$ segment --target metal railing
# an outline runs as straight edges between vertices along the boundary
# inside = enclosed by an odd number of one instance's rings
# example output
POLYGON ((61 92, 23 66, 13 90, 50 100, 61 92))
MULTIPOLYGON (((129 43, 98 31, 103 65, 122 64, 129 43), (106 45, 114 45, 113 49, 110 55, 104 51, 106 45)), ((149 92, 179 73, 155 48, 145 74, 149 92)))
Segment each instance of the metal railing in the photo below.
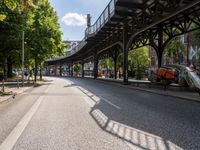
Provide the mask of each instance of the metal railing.
POLYGON ((79 44, 71 50, 69 54, 65 56, 58 57, 47 59, 46 62, 51 61, 55 61, 59 60, 64 59, 73 55, 82 49, 87 43, 85 39, 85 38, 80 42, 79 43, 79 44))
POLYGON ((82 49, 87 43, 85 37, 84 38, 77 46, 73 48, 70 55, 68 56, 66 57, 68 57, 76 53, 82 49))
POLYGON ((95 35, 109 20, 114 14, 115 10, 115 4, 117 0, 111 0, 110 2, 104 10, 100 16, 94 24, 86 29, 85 34, 86 39, 90 37, 95 35))
POLYGON ((72 48, 71 54, 66 57, 68 57, 73 55, 79 51, 87 44, 86 39, 90 37, 95 35, 109 20, 114 14, 115 12, 115 4, 117 0, 111 0, 100 16, 94 24, 86 29, 85 32, 85 36, 83 40, 73 49, 72 48))

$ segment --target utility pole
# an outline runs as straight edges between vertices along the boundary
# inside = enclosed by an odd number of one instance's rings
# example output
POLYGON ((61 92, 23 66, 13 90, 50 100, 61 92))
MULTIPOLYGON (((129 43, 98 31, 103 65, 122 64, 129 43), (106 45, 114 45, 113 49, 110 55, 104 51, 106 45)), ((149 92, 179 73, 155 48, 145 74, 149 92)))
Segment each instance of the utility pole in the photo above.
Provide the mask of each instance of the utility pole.
POLYGON ((24 87, 24 31, 22 31, 22 87, 24 87))

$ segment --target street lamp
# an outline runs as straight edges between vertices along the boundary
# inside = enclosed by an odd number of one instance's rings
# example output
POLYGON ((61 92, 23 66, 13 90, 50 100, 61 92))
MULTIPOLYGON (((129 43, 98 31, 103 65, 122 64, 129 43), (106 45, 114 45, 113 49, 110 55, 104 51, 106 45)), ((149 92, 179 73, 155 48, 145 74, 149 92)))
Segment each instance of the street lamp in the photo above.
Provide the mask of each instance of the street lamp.
POLYGON ((24 31, 22 31, 22 87, 24 87, 24 31))

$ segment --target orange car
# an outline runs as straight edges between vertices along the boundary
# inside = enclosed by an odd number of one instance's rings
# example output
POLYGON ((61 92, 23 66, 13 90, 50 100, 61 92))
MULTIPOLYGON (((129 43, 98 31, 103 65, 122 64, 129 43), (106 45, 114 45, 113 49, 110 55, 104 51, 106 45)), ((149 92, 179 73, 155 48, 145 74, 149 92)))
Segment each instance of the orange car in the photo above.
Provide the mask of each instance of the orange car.
POLYGON ((169 67, 161 67, 157 69, 156 74, 156 80, 159 81, 165 80, 169 82, 169 83, 173 82, 177 83, 178 81, 178 73, 179 73, 177 69, 169 67))

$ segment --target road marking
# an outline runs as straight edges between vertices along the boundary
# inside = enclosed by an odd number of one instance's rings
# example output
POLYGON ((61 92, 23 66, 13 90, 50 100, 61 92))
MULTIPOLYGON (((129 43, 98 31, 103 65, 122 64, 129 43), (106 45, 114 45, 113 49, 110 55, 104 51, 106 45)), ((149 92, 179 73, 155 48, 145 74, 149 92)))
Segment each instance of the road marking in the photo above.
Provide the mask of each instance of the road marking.
POLYGON ((106 102, 114 107, 118 109, 122 109, 120 107, 114 104, 108 100, 101 96, 99 96, 100 99, 106 102))
MULTIPOLYGON (((117 109, 122 109, 120 107, 114 104, 105 98, 101 96, 94 95, 94 94, 86 90, 79 86, 79 87, 76 88, 78 89, 83 93, 88 96, 89 99, 92 100, 91 96, 95 97, 96 98, 100 98, 98 99, 102 100, 111 105, 117 109)), ((89 103, 87 102, 89 101, 84 98, 87 103, 89 103)), ((91 108, 91 104, 89 104, 90 106, 91 108)))
MULTIPOLYGON (((122 109, 120 107, 114 104, 105 98, 101 96, 98 96, 81 87, 82 86, 77 86, 77 90, 78 88, 79 90, 90 98, 90 100, 92 100, 91 96, 93 96, 102 100, 106 102, 111 105, 117 109, 122 109)), ((88 100, 85 101, 88 103, 88 100)), ((89 104, 90 106, 91 108, 91 104, 89 104)))
MULTIPOLYGON (((19 138, 28 124, 35 113, 39 107, 41 103, 45 96, 43 95, 44 96, 40 96, 37 100, 32 106, 30 109, 19 122, 16 126, 11 132, 0 146, 0 150, 12 150, 12 149, 19 138)), ((45 90, 45 94, 46 92, 48 88, 45 90)))

